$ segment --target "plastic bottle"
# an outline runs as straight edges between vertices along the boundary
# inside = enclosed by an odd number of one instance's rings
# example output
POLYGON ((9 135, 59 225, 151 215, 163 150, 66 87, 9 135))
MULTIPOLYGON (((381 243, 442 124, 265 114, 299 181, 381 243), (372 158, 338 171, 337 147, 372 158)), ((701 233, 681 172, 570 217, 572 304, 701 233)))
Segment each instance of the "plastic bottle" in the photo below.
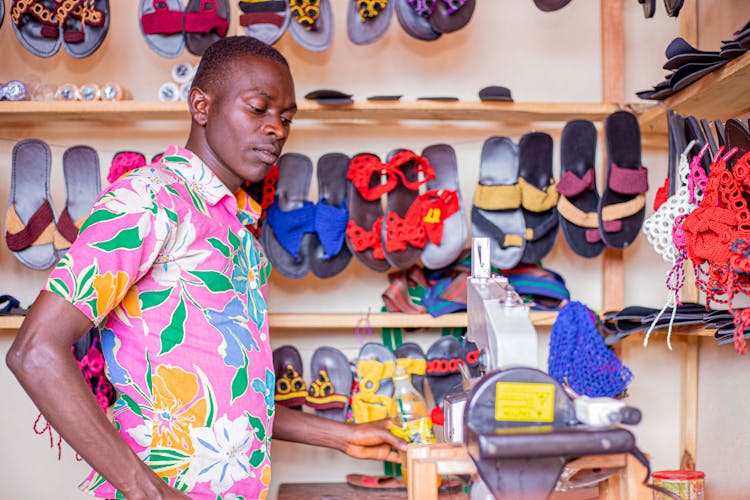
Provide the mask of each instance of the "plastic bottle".
MULTIPOLYGON (((409 443, 431 443, 436 441, 426 403, 421 394, 411 385, 410 376, 402 367, 397 367, 393 379, 394 383, 393 404, 391 411, 391 432, 409 443)), ((408 480, 405 459, 401 469, 405 483, 408 480)))

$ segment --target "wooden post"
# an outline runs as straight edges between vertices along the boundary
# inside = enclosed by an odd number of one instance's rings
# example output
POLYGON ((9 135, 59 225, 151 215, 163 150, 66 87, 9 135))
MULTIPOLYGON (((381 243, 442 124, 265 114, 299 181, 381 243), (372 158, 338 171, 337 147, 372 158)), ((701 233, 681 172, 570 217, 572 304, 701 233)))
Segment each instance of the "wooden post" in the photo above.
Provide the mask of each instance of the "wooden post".
POLYGON ((685 340, 683 350, 681 383, 682 387, 681 402, 681 427, 680 432, 681 468, 694 469, 697 455, 698 409, 698 373, 699 351, 699 337, 689 336, 685 340))
POLYGON ((680 36, 686 40, 691 46, 698 48, 699 42, 698 4, 698 0, 685 0, 679 14, 680 30, 680 36))

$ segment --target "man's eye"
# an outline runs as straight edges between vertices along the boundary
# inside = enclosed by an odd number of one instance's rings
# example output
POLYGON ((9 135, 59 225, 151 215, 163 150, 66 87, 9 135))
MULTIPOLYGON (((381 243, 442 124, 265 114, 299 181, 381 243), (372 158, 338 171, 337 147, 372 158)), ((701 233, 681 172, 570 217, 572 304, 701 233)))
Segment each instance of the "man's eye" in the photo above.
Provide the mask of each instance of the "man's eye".
POLYGON ((282 116, 281 119, 282 123, 283 123, 286 125, 291 125, 293 120, 291 118, 285 117, 282 116))
POLYGON ((253 105, 249 105, 249 106, 253 112, 258 113, 263 113, 267 110, 265 108, 259 107, 253 105))

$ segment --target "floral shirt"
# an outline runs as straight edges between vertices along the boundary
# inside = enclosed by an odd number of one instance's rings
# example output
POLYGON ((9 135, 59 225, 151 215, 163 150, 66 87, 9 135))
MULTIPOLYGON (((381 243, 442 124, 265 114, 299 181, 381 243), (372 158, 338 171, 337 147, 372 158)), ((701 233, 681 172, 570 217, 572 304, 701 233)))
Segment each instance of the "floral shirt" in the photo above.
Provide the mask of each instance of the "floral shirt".
MULTIPOLYGON (((269 450, 274 410, 274 377, 264 296, 270 265, 245 225, 256 222, 261 208, 241 190, 236 198, 198 157, 183 148, 171 146, 160 162, 136 170, 114 182, 97 200, 75 243, 52 272, 45 288, 67 299, 100 327, 108 377, 119 393, 113 410, 114 424, 122 436, 143 460, 169 484, 196 499, 265 498, 270 480, 269 450)), ((121 493, 94 471, 80 487, 98 497, 123 498, 121 493)))

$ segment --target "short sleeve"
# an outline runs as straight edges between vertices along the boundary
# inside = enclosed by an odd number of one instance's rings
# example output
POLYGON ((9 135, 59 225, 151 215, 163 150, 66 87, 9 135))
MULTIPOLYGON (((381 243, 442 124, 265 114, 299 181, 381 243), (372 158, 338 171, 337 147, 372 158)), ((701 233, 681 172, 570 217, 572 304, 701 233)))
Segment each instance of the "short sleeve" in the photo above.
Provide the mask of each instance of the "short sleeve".
POLYGON ((102 193, 95 203, 89 216, 84 223, 77 238, 67 253, 58 263, 49 276, 45 289, 67 299, 97 325, 125 298, 132 286, 149 271, 163 246, 169 230, 169 215, 166 208, 160 203, 160 194, 166 194, 165 183, 159 181, 158 176, 146 177, 137 172, 119 180, 102 193))

